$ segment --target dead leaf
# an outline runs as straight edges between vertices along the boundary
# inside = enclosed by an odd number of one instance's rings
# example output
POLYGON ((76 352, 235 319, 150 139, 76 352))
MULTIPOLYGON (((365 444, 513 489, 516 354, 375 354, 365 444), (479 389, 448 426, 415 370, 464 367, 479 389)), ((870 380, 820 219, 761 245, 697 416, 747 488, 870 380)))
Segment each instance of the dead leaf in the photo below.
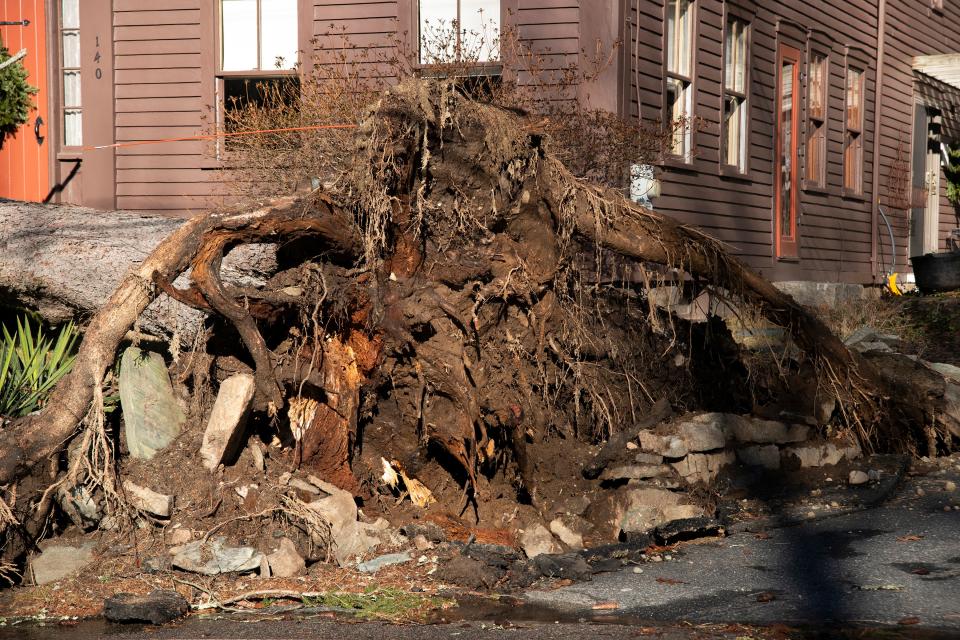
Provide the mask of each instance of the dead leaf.
POLYGON ((925 537, 922 535, 911 534, 897 537, 896 540, 899 542, 909 542, 922 540, 925 537))
POLYGON ((924 575, 929 575, 930 571, 927 569, 922 567, 912 569, 911 573, 915 575, 926 576, 924 575))
POLYGON ((898 622, 898 624, 903 625, 914 625, 920 623, 920 618, 916 616, 910 616, 902 618, 898 622))
POLYGON ((768 592, 763 592, 756 595, 756 601, 760 603, 767 603, 776 600, 776 596, 772 593, 768 592))
POLYGON ((661 577, 656 578, 656 582, 664 584, 674 585, 683 584, 687 584, 680 580, 669 578, 661 577))
POLYGON ((593 605, 592 608, 594 610, 614 610, 619 609, 619 603, 615 601, 607 601, 605 602, 600 602, 593 605))
POLYGON ((766 540, 771 538, 770 534, 766 532, 757 532, 754 537, 759 540, 766 540))

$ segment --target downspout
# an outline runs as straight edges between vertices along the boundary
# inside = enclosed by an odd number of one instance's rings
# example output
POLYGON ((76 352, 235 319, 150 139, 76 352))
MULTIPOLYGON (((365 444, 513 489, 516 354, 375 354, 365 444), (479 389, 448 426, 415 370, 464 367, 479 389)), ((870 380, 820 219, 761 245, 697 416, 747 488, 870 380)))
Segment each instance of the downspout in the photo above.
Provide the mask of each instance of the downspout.
POLYGON ((882 108, 884 81, 886 18, 886 0, 878 0, 879 4, 878 9, 879 17, 877 35, 878 48, 877 61, 876 94, 874 114, 873 159, 871 211, 871 263, 873 282, 879 282, 878 249, 878 242, 879 226, 878 213, 880 193, 879 183, 880 177, 880 142, 882 118, 882 108))

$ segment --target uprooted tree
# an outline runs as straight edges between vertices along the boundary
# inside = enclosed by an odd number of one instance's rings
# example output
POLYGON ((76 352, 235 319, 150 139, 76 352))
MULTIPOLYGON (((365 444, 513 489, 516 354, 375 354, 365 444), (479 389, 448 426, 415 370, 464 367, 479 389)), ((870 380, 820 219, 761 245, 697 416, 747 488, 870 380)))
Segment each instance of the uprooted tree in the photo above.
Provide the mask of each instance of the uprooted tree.
POLYGON ((824 399, 837 403, 832 422, 859 435, 863 444, 892 448, 927 447, 932 434, 948 445, 957 425, 943 422, 932 386, 920 389, 916 372, 894 383, 875 363, 849 350, 818 319, 701 232, 629 202, 616 190, 594 187, 574 177, 553 152, 553 142, 530 117, 468 98, 452 83, 410 81, 397 86, 374 103, 352 137, 349 168, 333 187, 231 213, 197 216, 168 236, 119 286, 88 324, 75 367, 40 413, 8 424, 0 435, 0 483, 9 487, 37 470, 83 428, 89 431, 102 416, 102 384, 122 341, 154 297, 161 291, 221 319, 240 338, 256 380, 255 411, 265 423, 289 430, 297 442, 297 460, 328 481, 359 494, 378 468, 358 468, 359 445, 408 467, 429 456, 442 459, 462 490, 461 508, 483 500, 484 475, 498 470, 511 475, 519 498, 536 501, 537 488, 529 470, 538 444, 550 435, 565 438, 569 446, 603 440, 637 422, 662 398, 685 408, 728 401, 726 408, 749 411, 758 393, 742 393, 747 382, 774 395, 796 387, 765 380, 736 363, 712 380, 723 399, 703 399, 678 381, 697 381, 666 362, 671 349, 691 350, 691 329, 676 325, 650 302, 649 289, 659 283, 701 287, 788 330, 801 354, 770 377, 806 380, 807 395, 800 404, 810 411, 824 399), (276 243, 282 247, 279 270, 260 288, 230 286, 221 279, 221 262, 229 249, 250 243, 276 243), (378 442, 364 431, 374 417, 391 428, 378 442), (191 286, 180 289, 171 283, 189 268, 191 286))

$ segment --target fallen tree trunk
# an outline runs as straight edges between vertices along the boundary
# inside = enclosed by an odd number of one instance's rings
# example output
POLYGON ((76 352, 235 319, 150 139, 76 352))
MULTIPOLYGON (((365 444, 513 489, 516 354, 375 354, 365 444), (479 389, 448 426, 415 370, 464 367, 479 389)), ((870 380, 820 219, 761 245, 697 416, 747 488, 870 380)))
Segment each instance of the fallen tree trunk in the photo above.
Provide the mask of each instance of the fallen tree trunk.
POLYGON ((439 451, 460 472, 465 509, 487 469, 515 465, 518 485, 531 489, 528 448, 551 430, 582 440, 606 439, 627 422, 639 425, 657 396, 684 401, 684 388, 659 368, 676 341, 643 322, 657 312, 630 287, 606 287, 600 265, 592 275, 583 270, 581 256, 608 254, 635 265, 655 263, 705 281, 712 290, 755 307, 768 319, 788 329, 822 383, 819 392, 839 401, 848 428, 858 428, 866 445, 881 427, 897 430, 909 444, 924 426, 897 421, 918 414, 910 393, 890 394, 889 385, 870 362, 848 351, 820 320, 751 270, 706 235, 576 179, 551 154, 549 141, 516 114, 468 100, 445 85, 413 82, 392 90, 371 112, 359 132, 340 191, 275 202, 247 212, 196 217, 171 234, 120 285, 90 323, 75 366, 41 414, 15 422, 0 437, 0 484, 12 483, 61 447, 81 424, 122 339, 155 295, 154 283, 181 302, 221 316, 233 324, 256 369, 256 409, 272 419, 282 415, 290 397, 299 399, 287 414, 290 433, 316 460, 314 468, 342 486, 351 486, 356 475, 349 468, 362 420, 385 419, 391 428, 372 449, 411 473, 429 450, 439 451), (262 290, 233 291, 223 285, 223 254, 238 245, 305 238, 316 245, 309 260, 274 277, 262 290), (299 329, 277 338, 267 338, 255 316, 257 304, 278 318, 288 306, 300 313, 299 329), (170 283, 192 266, 191 286, 185 290, 170 283))
MULTIPOLYGON (((99 211, 68 205, 51 205, 0 200, 0 306, 24 306, 37 312, 49 323, 58 324, 70 319, 85 320, 102 307, 125 275, 145 260, 158 245, 185 222, 182 218, 143 215, 121 211, 99 211)), ((166 338, 178 331, 187 343, 201 324, 204 314, 161 295, 138 317, 141 331, 166 338)), ((223 271, 225 280, 243 286, 260 286, 276 269, 276 251, 274 245, 246 245, 225 260, 223 271)))

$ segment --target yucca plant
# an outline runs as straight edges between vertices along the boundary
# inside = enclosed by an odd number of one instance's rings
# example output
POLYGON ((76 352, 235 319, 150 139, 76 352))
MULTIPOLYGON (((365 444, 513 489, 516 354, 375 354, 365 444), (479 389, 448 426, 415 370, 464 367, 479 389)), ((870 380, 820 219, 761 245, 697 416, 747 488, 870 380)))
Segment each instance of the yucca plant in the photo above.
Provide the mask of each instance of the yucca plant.
POLYGON ((55 384, 71 369, 75 359, 75 348, 78 338, 78 333, 73 323, 69 322, 62 326, 54 336, 47 335, 38 322, 35 329, 28 318, 17 319, 17 330, 12 336, 6 326, 2 326, 2 341, 0 345, 0 415, 13 418, 26 415, 40 408, 55 384))

